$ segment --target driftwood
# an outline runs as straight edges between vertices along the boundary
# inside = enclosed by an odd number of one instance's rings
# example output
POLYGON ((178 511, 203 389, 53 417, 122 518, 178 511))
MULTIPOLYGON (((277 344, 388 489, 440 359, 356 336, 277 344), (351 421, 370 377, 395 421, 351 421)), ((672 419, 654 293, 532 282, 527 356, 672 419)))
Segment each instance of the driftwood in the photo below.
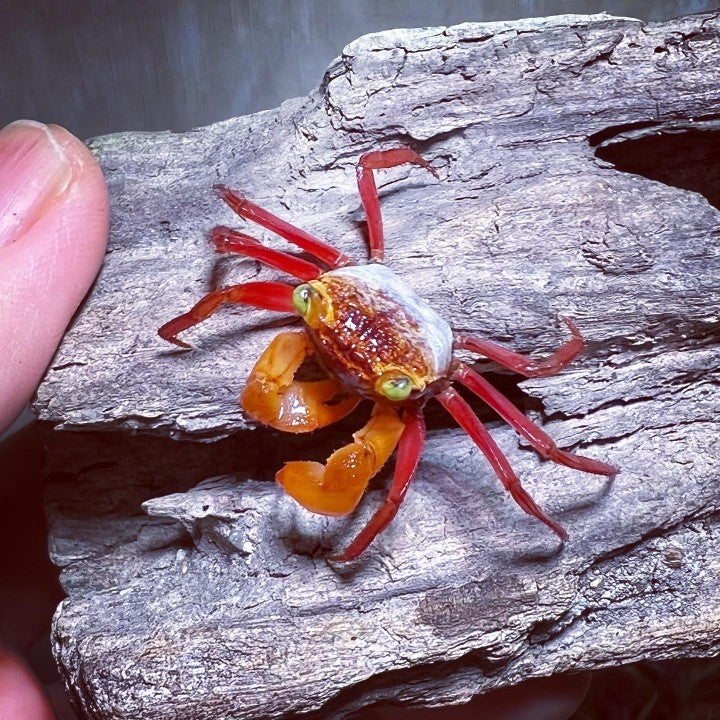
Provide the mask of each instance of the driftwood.
MULTIPOLYGON (((339 717, 382 700, 421 706, 461 702, 476 694, 527 678, 639 660, 713 654, 720 651, 720 448, 718 444, 720 302, 718 139, 720 135, 720 23, 713 13, 652 25, 602 15, 387 32, 360 38, 330 67, 319 89, 278 109, 183 134, 121 134, 91 141, 109 180, 113 211, 111 243, 105 269, 37 394, 39 416, 57 427, 86 432, 50 435, 55 481, 50 486, 51 549, 69 596, 58 609, 54 629, 55 654, 77 706, 90 718, 184 718, 339 717), (209 191, 220 180, 359 259, 365 252, 353 163, 363 151, 411 143, 440 170, 439 182, 415 167, 383 173, 380 190, 391 266, 458 329, 470 330, 525 351, 547 352, 564 340, 557 314, 573 316, 590 342, 583 358, 558 377, 520 383, 495 376, 560 443, 621 467, 614 482, 538 461, 504 425, 492 422, 492 432, 535 497, 568 527, 572 541, 562 549, 550 532, 517 509, 467 438, 435 412, 424 462, 400 516, 358 563, 337 569, 324 562, 325 550, 342 546, 381 500, 382 477, 352 519, 330 519, 303 512, 269 480, 284 459, 324 455, 362 421, 357 415, 338 429, 299 438, 251 428, 236 402, 245 377, 280 322, 268 313, 227 310, 186 334, 193 352, 168 350, 154 330, 216 285, 277 275, 251 261, 213 257, 205 236, 214 223, 242 225, 209 191), (177 442, 169 438, 224 439, 214 443, 177 442)), ((251 232, 275 245, 278 240, 254 227, 251 232)))

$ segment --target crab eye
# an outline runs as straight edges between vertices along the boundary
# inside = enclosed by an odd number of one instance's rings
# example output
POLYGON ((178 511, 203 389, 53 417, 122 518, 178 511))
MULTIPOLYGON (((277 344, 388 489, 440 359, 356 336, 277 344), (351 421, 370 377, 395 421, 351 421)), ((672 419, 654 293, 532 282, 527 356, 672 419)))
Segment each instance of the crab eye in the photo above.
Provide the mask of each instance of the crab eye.
POLYGON ((309 284, 301 284, 294 289, 293 296, 293 302, 296 309, 300 315, 305 316, 308 312, 310 308, 310 304, 312 289, 309 284))
POLYGON ((395 401, 401 401, 407 399, 415 387, 412 381, 407 375, 398 374, 390 378, 382 381, 377 386, 380 393, 389 399, 395 401))

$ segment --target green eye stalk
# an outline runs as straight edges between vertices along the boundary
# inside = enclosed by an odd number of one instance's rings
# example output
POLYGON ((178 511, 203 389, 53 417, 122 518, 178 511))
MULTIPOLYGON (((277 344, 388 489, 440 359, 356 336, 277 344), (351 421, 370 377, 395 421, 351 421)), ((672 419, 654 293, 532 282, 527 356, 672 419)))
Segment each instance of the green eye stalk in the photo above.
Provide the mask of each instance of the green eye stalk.
POLYGON ((301 284, 294 289, 293 296, 293 304, 300 315, 304 316, 308 313, 310 306, 311 295, 313 291, 311 286, 308 284, 301 284))
POLYGON ((411 379, 404 375, 397 375, 397 376, 383 381, 379 384, 378 389, 384 396, 393 401, 401 401, 406 400, 414 389, 414 385, 411 379))

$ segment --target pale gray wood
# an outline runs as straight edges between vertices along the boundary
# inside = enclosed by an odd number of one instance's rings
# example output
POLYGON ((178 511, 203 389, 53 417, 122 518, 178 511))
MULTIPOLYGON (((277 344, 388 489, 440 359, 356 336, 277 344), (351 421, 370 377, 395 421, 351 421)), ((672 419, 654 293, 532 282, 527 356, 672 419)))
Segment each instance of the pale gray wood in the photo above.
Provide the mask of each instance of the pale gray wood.
POLYGON ((638 660, 720 652, 718 387, 720 306, 717 210, 700 194, 620 171, 595 156, 596 146, 699 127, 717 139, 720 111, 718 17, 708 13, 654 26, 601 15, 386 32, 360 38, 330 67, 319 89, 274 111, 232 120, 187 134, 122 134, 92 141, 108 178, 113 204, 113 236, 105 268, 38 393, 39 415, 61 429, 127 431, 52 438, 53 466, 76 479, 51 485, 51 548, 69 595, 55 615, 55 653, 78 706, 95 718, 261 718, 314 713, 335 718, 383 699, 424 706, 449 703, 530 677, 638 660), (416 482, 397 520, 354 567, 332 568, 323 555, 347 541, 382 499, 380 482, 351 520, 311 517, 268 482, 284 459, 323 455, 346 439, 352 426, 300 438, 250 428, 236 401, 256 356, 277 331, 270 313, 225 311, 185 335, 197 348, 189 353, 166 348, 155 328, 196 301, 214 283, 278 277, 250 260, 214 258, 205 238, 213 223, 242 225, 208 190, 220 180, 360 259, 365 251, 353 168, 359 153, 411 142, 440 170, 440 182, 415 167, 389 171, 380 180, 390 265, 459 329, 470 330, 525 351, 549 351, 564 339, 556 315, 572 315, 590 341, 584 356, 560 376, 520 384, 537 401, 534 415, 561 444, 616 464, 623 472, 612 482, 538 461, 504 425, 492 432, 535 497, 567 526, 572 540, 562 551, 552 534, 513 505, 467 437, 455 429, 433 429, 416 482), (213 444, 172 443, 169 438, 225 439, 213 444))

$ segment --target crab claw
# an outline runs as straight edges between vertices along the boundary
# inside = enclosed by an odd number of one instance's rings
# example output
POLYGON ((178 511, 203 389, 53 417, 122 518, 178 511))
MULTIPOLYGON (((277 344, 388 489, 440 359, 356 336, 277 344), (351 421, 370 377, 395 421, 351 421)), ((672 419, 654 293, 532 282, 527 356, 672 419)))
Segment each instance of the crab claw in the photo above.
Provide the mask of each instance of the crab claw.
POLYGON ((395 448, 405 427, 394 408, 390 406, 376 404, 369 422, 353 436, 353 442, 334 452, 328 459, 325 465, 317 462, 299 461, 286 463, 275 478, 291 496, 304 507, 313 512, 328 515, 343 515, 353 511, 364 492, 369 481, 385 464, 395 448))
POLYGON ((277 335, 258 360, 251 373, 241 399, 242 406, 248 415, 259 422, 279 430, 296 433, 307 432, 323 427, 344 417, 358 404, 360 398, 355 395, 349 395, 339 381, 332 379, 305 382, 294 380, 295 374, 306 358, 314 352, 305 332, 299 331, 288 331, 277 335))

